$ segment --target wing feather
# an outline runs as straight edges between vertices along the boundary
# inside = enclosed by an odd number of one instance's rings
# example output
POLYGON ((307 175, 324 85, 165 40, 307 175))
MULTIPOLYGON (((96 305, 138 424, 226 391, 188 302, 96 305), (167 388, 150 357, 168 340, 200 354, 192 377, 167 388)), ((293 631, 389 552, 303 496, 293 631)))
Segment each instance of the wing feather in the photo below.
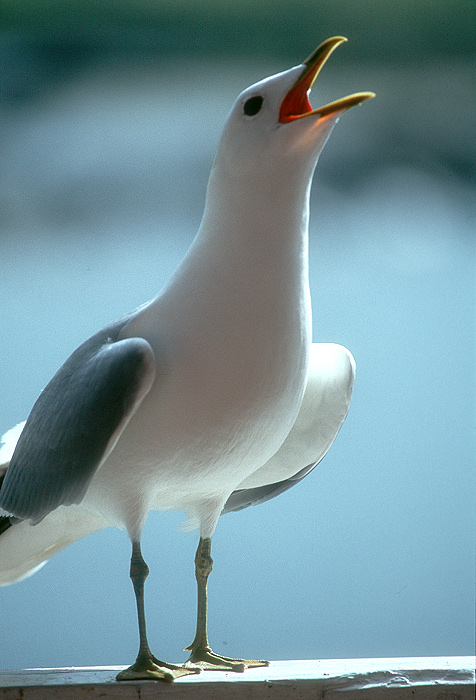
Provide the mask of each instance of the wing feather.
POLYGON ((338 433, 349 409, 355 373, 355 364, 352 356, 348 350, 340 345, 329 343, 314 343, 311 350, 309 376, 301 407, 295 422, 286 439, 277 452, 260 468, 243 482, 229 497, 224 506, 222 513, 241 510, 252 505, 258 505, 283 493, 298 483, 317 466, 329 449, 338 433))
POLYGON ((282 481, 257 487, 246 489, 237 489, 228 498, 222 511, 222 514, 242 510, 252 505, 259 505, 283 493, 294 486, 312 471, 318 462, 309 465, 299 471, 293 476, 282 481))
POLYGON ((151 345, 142 338, 118 339, 123 322, 106 328, 81 345, 67 360, 40 395, 32 410, 20 437, 5 476, 0 493, 0 506, 5 513, 37 523, 58 506, 80 503, 94 474, 115 444, 125 426, 152 385, 155 375, 155 360, 151 345))

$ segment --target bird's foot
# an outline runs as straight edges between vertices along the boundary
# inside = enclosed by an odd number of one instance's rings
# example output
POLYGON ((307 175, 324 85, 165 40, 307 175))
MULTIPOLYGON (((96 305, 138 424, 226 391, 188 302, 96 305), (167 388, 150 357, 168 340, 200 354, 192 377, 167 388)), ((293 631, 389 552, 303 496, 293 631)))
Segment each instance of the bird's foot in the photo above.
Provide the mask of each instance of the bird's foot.
POLYGON ((186 667, 167 663, 159 660, 152 655, 139 656, 133 665, 120 672, 116 677, 116 681, 139 680, 158 680, 167 682, 171 682, 180 677, 186 675, 200 673, 202 669, 196 665, 190 664, 186 667))
POLYGON ((220 655, 212 651, 211 647, 205 646, 192 646, 186 649, 191 651, 189 659, 185 662, 184 667, 189 668, 198 667, 203 670, 213 670, 224 671, 243 672, 248 668, 269 666, 269 662, 265 660, 256 660, 232 658, 220 655))

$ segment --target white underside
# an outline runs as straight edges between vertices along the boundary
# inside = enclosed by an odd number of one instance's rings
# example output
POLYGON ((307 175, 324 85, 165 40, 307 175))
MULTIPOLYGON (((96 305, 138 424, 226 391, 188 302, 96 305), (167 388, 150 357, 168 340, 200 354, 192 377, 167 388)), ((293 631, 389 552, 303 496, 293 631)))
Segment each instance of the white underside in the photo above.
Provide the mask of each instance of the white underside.
MULTIPOLYGON (((266 463, 237 484, 237 488, 250 488, 276 482, 290 477, 307 465, 320 461, 331 445, 346 415, 350 403, 354 373, 354 362, 349 352, 341 346, 332 344, 313 344, 311 350, 309 378, 298 416, 284 443, 266 463)), ((113 517, 105 518, 87 507, 91 499, 87 498, 80 506, 59 507, 34 527, 23 521, 8 530, 0 537, 0 585, 12 583, 32 574, 49 558, 73 542, 96 531, 115 524, 121 526, 113 517)), ((0 454, 4 469, 10 459, 23 424, 19 424, 2 438, 0 454)), ((191 495, 184 494, 182 502, 173 506, 163 496, 163 502, 152 504, 152 508, 172 508, 193 510, 193 503, 187 502, 191 495)), ((199 527, 198 517, 191 512, 190 527, 199 527)), ((208 494, 204 494, 204 509, 208 494)))

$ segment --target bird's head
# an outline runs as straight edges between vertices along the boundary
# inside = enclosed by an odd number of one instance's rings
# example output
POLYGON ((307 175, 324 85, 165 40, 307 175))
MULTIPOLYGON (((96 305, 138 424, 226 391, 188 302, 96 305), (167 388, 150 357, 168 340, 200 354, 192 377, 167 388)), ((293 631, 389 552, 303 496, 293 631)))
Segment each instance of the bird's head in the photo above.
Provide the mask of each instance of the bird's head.
POLYGON ((216 164, 229 170, 238 168, 242 173, 248 170, 247 163, 256 171, 257 167, 268 173, 274 168, 311 173, 333 127, 343 112, 375 96, 372 92, 355 93, 314 109, 309 100, 309 93, 322 67, 336 47, 347 40, 343 37, 333 37, 324 42, 300 65, 265 79, 244 90, 237 98, 227 120, 217 154, 216 164))

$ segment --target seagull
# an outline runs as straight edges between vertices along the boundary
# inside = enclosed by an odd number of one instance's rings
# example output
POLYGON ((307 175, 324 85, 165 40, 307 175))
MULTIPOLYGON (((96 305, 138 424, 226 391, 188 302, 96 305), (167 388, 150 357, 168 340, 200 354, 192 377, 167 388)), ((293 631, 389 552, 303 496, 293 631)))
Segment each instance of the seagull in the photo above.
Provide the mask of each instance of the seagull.
POLYGON ((311 311, 308 275, 308 231, 310 186, 318 157, 341 114, 375 95, 369 92, 355 93, 313 110, 308 93, 323 65, 344 37, 332 37, 320 45, 304 63, 251 85, 238 96, 227 119, 210 174, 202 223, 184 259, 157 297, 94 334, 72 353, 37 399, 25 424, 20 424, 3 435, 0 458, 0 585, 12 583, 32 574, 54 554, 84 536, 111 525, 126 529, 132 544, 130 572, 138 611, 139 649, 135 663, 118 674, 117 680, 153 679, 167 681, 208 669, 242 672, 245 668, 268 665, 267 661, 224 657, 211 650, 207 635, 207 580, 212 569, 211 540, 220 515, 271 499, 299 482, 320 462, 334 440, 349 409, 355 370, 352 354, 339 344, 311 342, 311 311), (200 535, 195 561, 198 600, 196 633, 185 665, 169 664, 154 656, 147 641, 144 587, 149 570, 140 550, 141 531, 151 510, 183 510, 200 535))

